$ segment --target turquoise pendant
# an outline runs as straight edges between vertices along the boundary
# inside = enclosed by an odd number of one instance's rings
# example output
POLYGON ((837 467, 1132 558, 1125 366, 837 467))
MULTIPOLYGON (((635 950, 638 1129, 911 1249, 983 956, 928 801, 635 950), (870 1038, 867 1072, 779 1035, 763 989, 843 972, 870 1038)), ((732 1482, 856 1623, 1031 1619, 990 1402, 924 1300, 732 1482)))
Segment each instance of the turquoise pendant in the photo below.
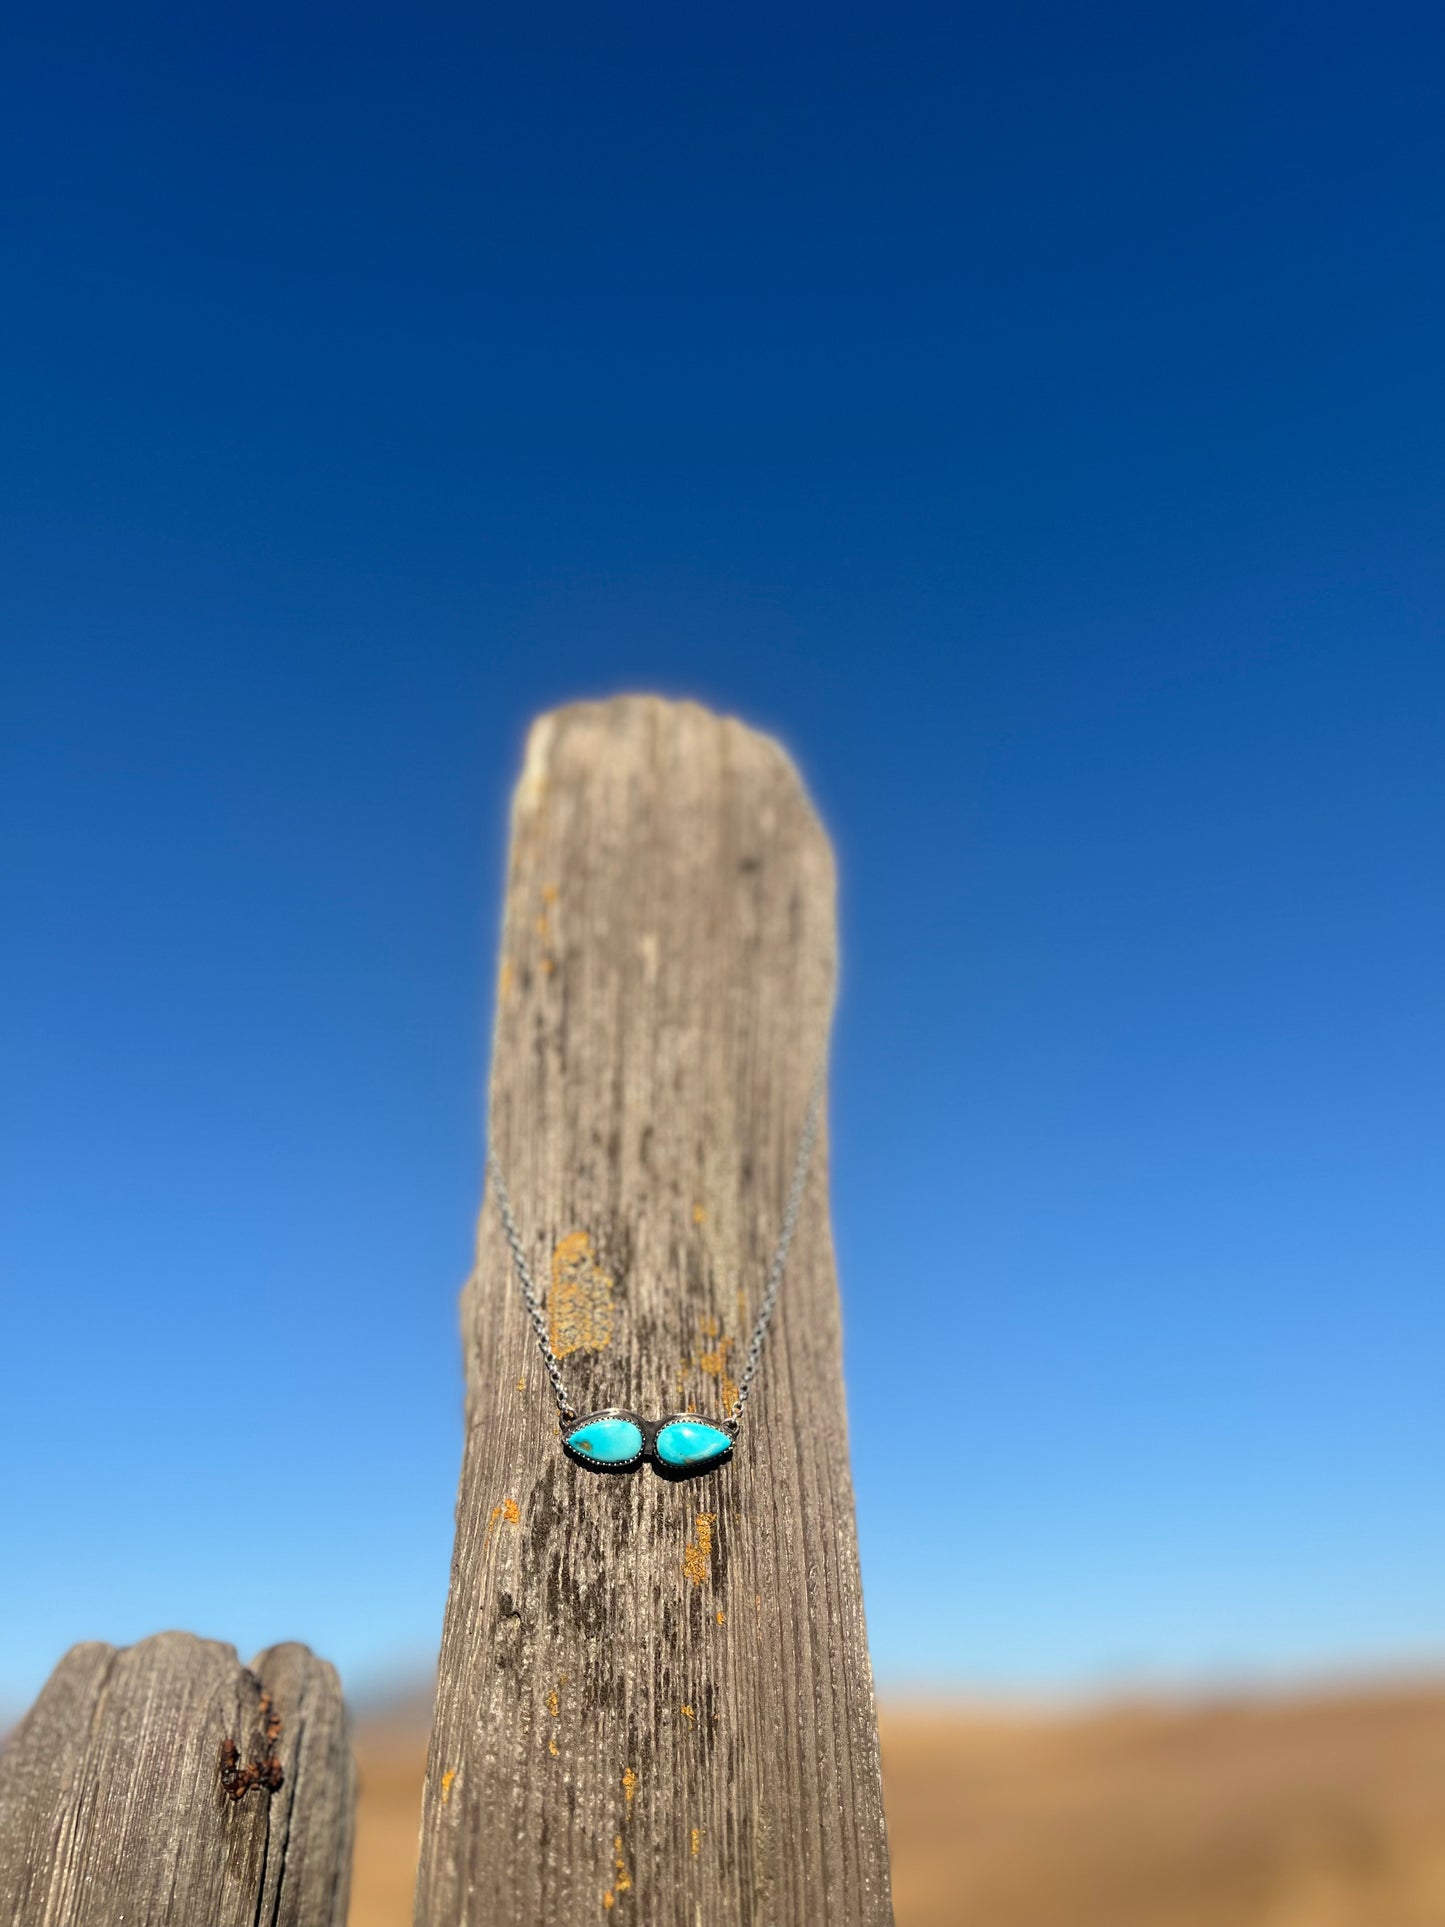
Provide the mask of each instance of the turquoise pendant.
POLYGON ((724 1459, 733 1449, 737 1429, 731 1422, 703 1420, 694 1414, 677 1413, 652 1422, 624 1409, 609 1408, 563 1422, 562 1445, 573 1461, 608 1471, 626 1470, 650 1456, 661 1473, 673 1476, 701 1471, 724 1459))
POLYGON ((656 1458, 674 1468, 699 1468, 732 1450, 734 1439, 728 1432, 713 1424, 693 1419, 678 1418, 665 1421, 657 1428, 653 1443, 656 1458))
POLYGON ((630 1415, 614 1411, 594 1414, 575 1424, 564 1436, 564 1444, 569 1452, 592 1464, 613 1468, 622 1468, 636 1463, 643 1457, 644 1438, 640 1423, 630 1415))

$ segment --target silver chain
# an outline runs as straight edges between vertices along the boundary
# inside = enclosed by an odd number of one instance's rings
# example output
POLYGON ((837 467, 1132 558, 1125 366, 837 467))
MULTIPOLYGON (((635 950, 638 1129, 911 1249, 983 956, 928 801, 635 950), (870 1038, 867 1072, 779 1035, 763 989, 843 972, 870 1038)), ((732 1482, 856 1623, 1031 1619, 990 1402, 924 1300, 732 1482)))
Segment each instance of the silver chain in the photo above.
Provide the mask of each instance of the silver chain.
POLYGON ((565 1389, 559 1361, 552 1347, 541 1305, 526 1257, 511 1205, 509 1194, 495 1149, 489 1149, 489 1165, 502 1221, 525 1304, 563 1420, 575 1419, 577 1413, 565 1389))
MULTIPOLYGON (((735 1426, 739 1424, 760 1362, 800 1212, 801 1203, 820 1124, 824 1074, 821 1064, 813 1081, 779 1233, 729 1420, 735 1426)), ((562 1418, 568 1422, 579 1415, 566 1389, 559 1360, 551 1343, 541 1301, 528 1263, 496 1149, 490 1147, 488 1161, 500 1215, 524 1302, 562 1418)))

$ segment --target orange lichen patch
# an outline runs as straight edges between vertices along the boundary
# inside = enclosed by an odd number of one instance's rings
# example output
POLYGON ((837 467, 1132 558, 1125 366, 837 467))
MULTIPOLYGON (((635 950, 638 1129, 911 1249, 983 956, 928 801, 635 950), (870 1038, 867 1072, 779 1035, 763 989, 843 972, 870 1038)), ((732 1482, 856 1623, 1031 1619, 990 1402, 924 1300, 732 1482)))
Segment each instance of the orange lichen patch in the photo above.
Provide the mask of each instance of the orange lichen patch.
POLYGON ((697 1515, 693 1536, 684 1547, 683 1568, 686 1577, 697 1587, 711 1578, 711 1557, 716 1514, 697 1515))
POLYGON ((520 1510, 517 1500, 506 1498, 492 1509, 483 1543, 489 1542, 499 1524, 520 1525, 520 1510))
POLYGON ((553 1351, 560 1358, 580 1350, 598 1351, 611 1343, 613 1334, 612 1279, 598 1268, 590 1235, 581 1231, 570 1233, 559 1241, 552 1254, 551 1287, 548 1297, 549 1336, 553 1351))
POLYGON ((526 1383, 525 1374, 524 1372, 519 1375, 516 1387, 518 1392, 524 1392, 526 1388, 526 1383))
POLYGON ((443 1805, 448 1804, 452 1786, 457 1776, 457 1769, 449 1769, 442 1775, 441 1786, 441 1797, 443 1805))
POLYGON ((695 1726, 696 1718, 695 1709, 689 1705, 685 1704, 681 1706, 681 1713, 688 1722, 690 1726, 695 1726))
POLYGON ((554 1688, 547 1695, 547 1705, 549 1713, 555 1719, 560 1716, 559 1692, 554 1688))
POLYGON ((619 1894, 624 1893, 630 1889, 632 1883, 625 1862, 622 1837, 619 1833, 614 1840, 615 1892, 619 1894))
POLYGON ((701 1203, 695 1202, 692 1207, 692 1220, 695 1226, 702 1226, 707 1220, 707 1210, 701 1203))
MULTIPOLYGON (((558 890, 555 884, 543 885, 541 894, 544 907, 534 920, 534 930, 539 943, 546 953, 553 947, 553 935, 548 910, 558 899, 558 890)), ((555 968, 555 958, 549 954, 544 954, 539 961, 539 967, 544 975, 550 975, 555 968)))
POLYGON ((701 1829, 694 1826, 691 1830, 691 1852, 693 1857, 698 1857, 700 1852, 701 1836, 701 1829))
POLYGON ((715 1623, 720 1626, 725 1623, 725 1613, 723 1609, 719 1607, 715 1613, 715 1623))
POLYGON ((555 1737, 550 1737, 548 1743, 548 1749, 549 1753, 553 1758, 558 1757, 559 1751, 555 1737))
POLYGON ((737 1399, 738 1387, 727 1371, 727 1357, 734 1343, 733 1338, 721 1335, 718 1320, 710 1317, 702 1320, 701 1327, 704 1338, 712 1341, 712 1349, 699 1354, 697 1363, 701 1370, 720 1381, 720 1394, 725 1407, 730 1409, 737 1399))
POLYGON ((509 959, 503 961, 500 968, 498 983, 498 991, 499 1001, 505 1004, 510 1000, 514 987, 515 975, 512 963, 509 959))
POLYGON ((627 1808, 630 1812, 633 1802, 638 1782, 638 1777, 634 1770, 629 1767, 622 1770, 621 1781, 627 1808))
POLYGON ((615 1906, 615 1894, 610 1890, 604 1892, 602 1902, 604 1909, 611 1911, 615 1906))

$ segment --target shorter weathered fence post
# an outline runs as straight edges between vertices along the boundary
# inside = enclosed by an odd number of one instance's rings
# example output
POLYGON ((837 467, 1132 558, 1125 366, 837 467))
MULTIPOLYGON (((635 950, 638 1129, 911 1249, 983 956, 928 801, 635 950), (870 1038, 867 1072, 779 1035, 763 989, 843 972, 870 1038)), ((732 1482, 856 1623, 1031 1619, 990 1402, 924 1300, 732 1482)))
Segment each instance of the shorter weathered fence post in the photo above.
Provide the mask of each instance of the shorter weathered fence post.
POLYGON ((345 1927, 351 1855, 354 1770, 340 1686, 333 1668, 297 1643, 273 1646, 243 1668, 232 1647, 173 1631, 120 1650, 98 1642, 71 1648, 0 1754, 0 1927, 114 1927, 120 1922, 169 1927, 345 1927))

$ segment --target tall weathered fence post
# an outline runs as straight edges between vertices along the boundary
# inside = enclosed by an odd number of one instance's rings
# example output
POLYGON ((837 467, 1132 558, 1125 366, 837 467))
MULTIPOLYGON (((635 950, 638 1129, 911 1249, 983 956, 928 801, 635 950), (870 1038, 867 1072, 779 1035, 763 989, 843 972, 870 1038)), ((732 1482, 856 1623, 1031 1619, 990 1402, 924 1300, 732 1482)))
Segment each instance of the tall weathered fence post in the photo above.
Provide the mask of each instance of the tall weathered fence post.
MULTIPOLYGON (((734 1461, 686 1482, 588 1473, 563 1458, 554 1409, 491 1199, 480 1217, 476 1272, 465 1293, 466 1443, 425 1801, 416 1918, 421 1927, 558 1927, 595 1920, 658 1927, 875 1927, 892 1919, 876 1735, 850 1486, 824 1145, 819 1148, 765 1359, 734 1461)), ((789 761, 773 741, 691 705, 634 697, 555 712, 535 724, 514 804, 488 1124, 578 1407, 724 1414, 757 1307, 816 1066, 826 1049, 836 978, 834 874, 830 847, 789 761)))
POLYGON ((120 1650, 96 1642, 71 1648, 0 1755, 0 1927, 345 1927, 351 1853, 354 1777, 346 1718, 336 1672, 299 1643, 274 1646, 242 1668, 232 1647, 169 1632, 120 1650))

